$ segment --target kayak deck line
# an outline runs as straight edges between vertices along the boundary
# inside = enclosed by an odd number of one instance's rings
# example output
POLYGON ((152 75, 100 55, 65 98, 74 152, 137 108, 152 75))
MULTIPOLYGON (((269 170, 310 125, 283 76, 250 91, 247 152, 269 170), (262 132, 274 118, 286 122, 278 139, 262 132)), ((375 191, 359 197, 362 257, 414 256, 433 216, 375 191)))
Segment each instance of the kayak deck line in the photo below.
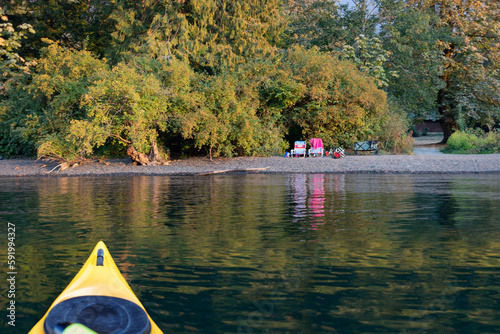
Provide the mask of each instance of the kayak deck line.
POLYGON ((114 262, 104 242, 100 240, 83 266, 66 288, 54 301, 46 313, 28 334, 50 334, 55 333, 55 327, 61 322, 69 322, 80 323, 99 333, 99 329, 103 332, 117 334, 164 334, 150 317, 142 304, 134 293, 114 262))

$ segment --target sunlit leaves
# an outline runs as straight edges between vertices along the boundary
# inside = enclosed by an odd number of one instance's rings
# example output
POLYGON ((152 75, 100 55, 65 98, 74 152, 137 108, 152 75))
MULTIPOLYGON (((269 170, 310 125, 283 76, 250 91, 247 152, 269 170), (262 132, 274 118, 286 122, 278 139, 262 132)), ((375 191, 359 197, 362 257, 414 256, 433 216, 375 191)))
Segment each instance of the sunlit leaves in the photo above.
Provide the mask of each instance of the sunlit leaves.
POLYGON ((206 149, 210 156, 262 155, 281 153, 283 148, 283 134, 279 118, 274 117, 273 113, 266 109, 265 103, 260 100, 260 86, 248 71, 254 71, 251 67, 239 69, 236 73, 224 72, 217 76, 201 76, 199 82, 193 86, 192 94, 198 97, 197 108, 191 108, 189 113, 181 116, 181 131, 186 138, 194 138, 196 146, 201 149, 206 149))
POLYGON ((353 61, 362 72, 376 79, 378 87, 384 87, 388 86, 388 75, 395 77, 398 77, 397 71, 386 70, 384 66, 387 62, 391 53, 383 49, 382 41, 377 37, 368 38, 366 35, 361 35, 356 37, 354 45, 345 45, 342 51, 342 55, 345 59, 353 61))
POLYGON ((229 1, 195 0, 187 2, 170 1, 149 3, 129 2, 120 7, 111 15, 117 24, 117 30, 113 33, 114 39, 113 49, 109 51, 116 57, 121 57, 136 53, 148 54, 158 58, 176 57, 189 62, 192 68, 199 72, 207 72, 212 74, 226 67, 234 69, 238 64, 244 63, 246 58, 259 57, 273 54, 285 25, 285 20, 281 12, 280 1, 229 1))
POLYGON ((35 32, 30 24, 26 23, 21 24, 15 28, 8 18, 5 14, 4 10, 0 6, 0 70, 2 70, 2 81, 6 79, 7 75, 6 71, 11 70, 21 70, 28 73, 30 68, 35 63, 28 62, 17 52, 22 44, 22 40, 25 39, 28 34, 36 33, 35 32))
POLYGON ((373 81, 356 69, 353 64, 345 61, 340 61, 331 55, 320 52, 316 49, 306 50, 296 47, 288 52, 283 62, 285 68, 294 84, 287 83, 282 89, 289 87, 295 92, 296 100, 284 110, 284 114, 287 121, 300 127, 305 138, 311 138, 318 137, 322 138, 326 145, 341 145, 349 148, 355 140, 366 140, 378 138, 381 118, 387 111, 386 94, 377 88, 373 81))

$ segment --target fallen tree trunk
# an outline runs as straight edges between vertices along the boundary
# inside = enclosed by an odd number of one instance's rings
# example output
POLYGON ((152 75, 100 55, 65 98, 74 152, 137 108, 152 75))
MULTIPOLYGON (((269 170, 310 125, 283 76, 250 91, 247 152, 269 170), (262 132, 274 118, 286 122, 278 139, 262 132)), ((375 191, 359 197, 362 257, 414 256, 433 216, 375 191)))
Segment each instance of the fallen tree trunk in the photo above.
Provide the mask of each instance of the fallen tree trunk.
POLYGON ((150 151, 148 155, 137 151, 133 145, 129 145, 127 150, 127 154, 129 155, 133 162, 145 166, 150 166, 167 165, 168 163, 161 155, 157 146, 156 142, 153 142, 150 151))
POLYGON ((252 171, 255 172, 267 170, 270 166, 262 168, 254 168, 236 169, 231 169, 208 172, 195 174, 199 176, 206 175, 216 174, 234 172, 248 172, 252 171))
POLYGON ((76 159, 71 161, 67 160, 62 157, 58 155, 52 154, 48 155, 44 155, 40 156, 37 160, 45 160, 51 162, 57 162, 58 164, 47 173, 50 173, 56 170, 60 172, 65 170, 71 167, 72 168, 76 167, 84 163, 89 161, 88 159, 84 158, 78 158, 76 159))

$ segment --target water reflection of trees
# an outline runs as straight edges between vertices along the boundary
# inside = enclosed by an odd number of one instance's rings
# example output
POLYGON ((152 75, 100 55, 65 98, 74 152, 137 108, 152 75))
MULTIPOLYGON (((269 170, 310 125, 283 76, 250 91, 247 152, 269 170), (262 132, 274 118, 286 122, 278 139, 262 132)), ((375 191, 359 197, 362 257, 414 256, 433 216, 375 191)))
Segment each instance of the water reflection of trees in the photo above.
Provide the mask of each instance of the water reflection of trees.
POLYGON ((188 251, 199 254, 214 254, 232 251, 259 249, 278 244, 288 245, 282 249, 300 247, 293 243, 302 240, 323 240, 335 243, 334 251, 350 250, 341 256, 376 263, 390 263, 389 256, 396 249, 423 249, 431 236, 433 242, 445 241, 449 233, 462 234, 454 241, 464 246, 464 241, 473 242, 467 235, 481 233, 475 231, 474 221, 480 218, 493 228, 498 211, 495 198, 481 198, 481 209, 470 207, 479 201, 474 195, 468 196, 463 182, 440 182, 440 189, 419 188, 418 181, 411 177, 395 175, 368 179, 365 175, 292 174, 288 176, 255 175, 248 177, 230 177, 222 176, 165 178, 161 177, 107 178, 96 180, 89 178, 48 178, 36 183, 38 196, 29 200, 37 221, 36 226, 29 226, 29 236, 35 239, 38 234, 50 233, 52 237, 63 237, 71 244, 79 245, 83 236, 89 244, 99 239, 110 239, 145 247, 155 247, 164 252, 188 251), (162 247, 167 243, 175 243, 177 248, 162 247), (429 229, 433 229, 438 233, 428 236, 429 229), (379 256, 369 258, 372 253, 379 256))
MULTIPOLYGON (((224 257, 230 253, 250 252, 271 246, 283 250, 300 246, 293 243, 302 240, 324 240, 325 244, 332 243, 331 251, 337 252, 336 257, 358 262, 377 264, 392 264, 394 253, 401 254, 400 249, 410 249, 414 259, 421 250, 426 248, 429 241, 440 242, 438 237, 446 238, 453 226, 461 228, 455 234, 462 234, 451 248, 464 249, 464 241, 479 242, 466 237, 471 233, 476 235, 474 221, 480 217, 493 227, 499 210, 495 198, 482 198, 480 210, 470 206, 477 202, 474 193, 467 197, 467 185, 452 178, 439 184, 441 189, 419 188, 420 179, 404 176, 370 177, 355 175, 311 174, 292 174, 288 176, 254 175, 250 177, 144 177, 122 178, 47 178, 36 181, 37 196, 28 199, 38 224, 29 227, 28 238, 37 239, 38 235, 49 234, 55 238, 65 238, 68 244, 78 246, 84 237, 87 246, 96 240, 103 239, 155 248, 165 256, 188 251, 202 257, 220 253, 224 257), (434 229, 438 233, 428 236, 429 229, 434 229), (176 247, 164 246, 173 243, 176 247)), ((56 243, 52 251, 66 251, 56 243)))
MULTIPOLYGON (((97 241, 104 240, 121 268, 144 296, 156 301, 158 310, 169 309, 175 319, 185 321, 187 316, 174 313, 178 306, 193 309, 194 327, 201 326, 202 318, 194 313, 205 311, 217 315, 212 322, 213 326, 239 326, 237 313, 248 314, 257 310, 255 303, 274 303, 274 313, 265 318, 261 328, 285 328, 292 330, 320 323, 318 331, 350 325, 362 330, 364 318, 372 325, 394 313, 400 320, 391 319, 392 326, 406 322, 417 314, 413 310, 426 309, 455 278, 462 297, 444 305, 449 309, 461 302, 470 304, 486 297, 478 292, 481 285, 498 293, 491 275, 475 268, 498 268, 500 252, 498 218, 500 211, 497 179, 454 176, 425 177, 402 175, 377 175, 290 174, 286 175, 255 175, 183 177, 77 178, 45 178, 22 184, 14 180, 13 190, 3 190, 2 203, 20 207, 11 218, 16 216, 22 229, 23 244, 18 248, 24 257, 20 265, 23 273, 21 298, 29 305, 47 306, 64 285, 68 283, 97 241), (195 308, 201 302, 207 306, 195 308), (467 283, 469 292, 463 292, 467 283), (59 286, 48 283, 59 282, 59 286)), ((380 332, 394 330, 378 322, 380 332)))

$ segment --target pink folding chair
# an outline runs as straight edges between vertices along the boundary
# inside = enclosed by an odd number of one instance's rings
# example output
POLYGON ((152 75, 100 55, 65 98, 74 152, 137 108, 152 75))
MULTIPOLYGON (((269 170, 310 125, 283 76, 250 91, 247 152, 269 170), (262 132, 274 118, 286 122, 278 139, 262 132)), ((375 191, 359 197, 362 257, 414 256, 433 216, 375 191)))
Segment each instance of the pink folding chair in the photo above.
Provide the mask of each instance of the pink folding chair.
POLYGON ((308 151, 309 158, 310 157, 316 157, 318 156, 323 157, 324 152, 324 148, 322 139, 320 138, 314 138, 310 140, 311 147, 308 151))

